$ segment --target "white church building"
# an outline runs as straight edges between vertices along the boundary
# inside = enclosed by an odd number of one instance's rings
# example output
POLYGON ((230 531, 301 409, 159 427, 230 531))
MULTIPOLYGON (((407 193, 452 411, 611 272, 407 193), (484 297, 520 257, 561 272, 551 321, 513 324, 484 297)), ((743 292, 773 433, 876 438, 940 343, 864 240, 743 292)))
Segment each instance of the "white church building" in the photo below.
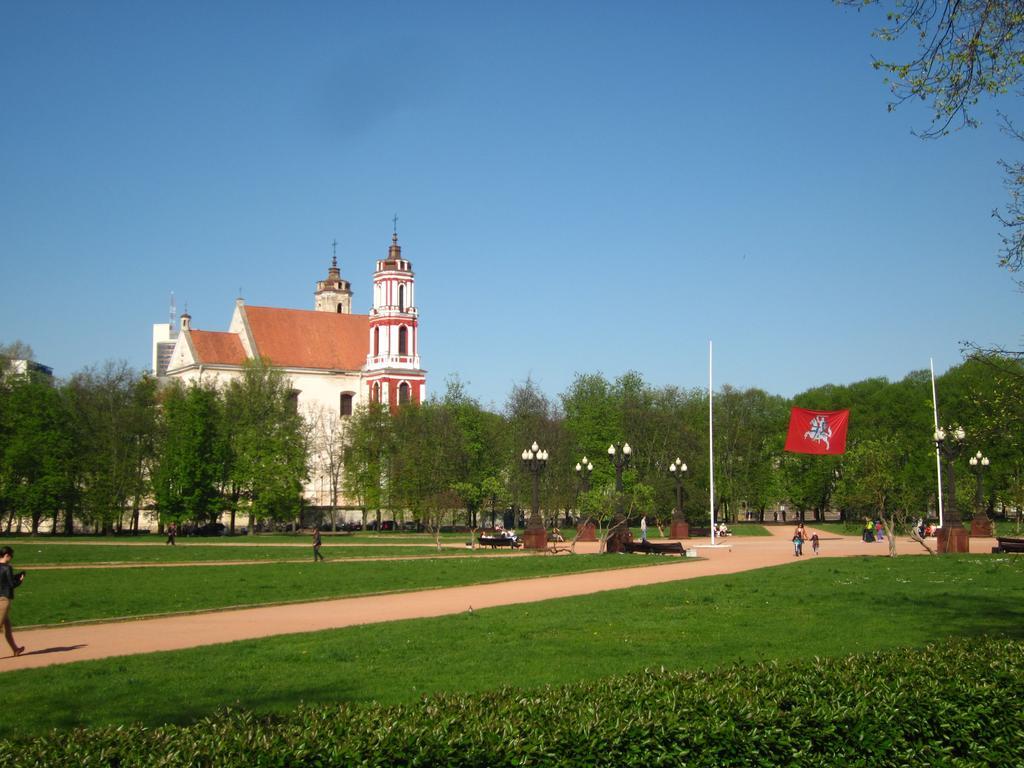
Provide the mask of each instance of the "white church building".
MULTIPOLYGON (((324 413, 346 418, 363 402, 380 402, 394 409, 406 402, 422 402, 426 393, 426 372, 421 366, 418 339, 419 317, 415 299, 415 280, 411 262, 404 258, 395 232, 386 258, 377 261, 373 281, 373 304, 368 315, 353 314, 351 283, 342 279, 335 255, 325 279, 317 281, 312 310, 247 305, 237 298, 227 331, 199 330, 187 312, 181 315, 180 330, 173 322, 153 325, 153 372, 159 379, 222 384, 241 376, 244 361, 261 358, 283 371, 296 395, 299 411, 309 419, 324 413)), ((314 472, 305 490, 308 505, 329 506, 329 484, 314 472)))

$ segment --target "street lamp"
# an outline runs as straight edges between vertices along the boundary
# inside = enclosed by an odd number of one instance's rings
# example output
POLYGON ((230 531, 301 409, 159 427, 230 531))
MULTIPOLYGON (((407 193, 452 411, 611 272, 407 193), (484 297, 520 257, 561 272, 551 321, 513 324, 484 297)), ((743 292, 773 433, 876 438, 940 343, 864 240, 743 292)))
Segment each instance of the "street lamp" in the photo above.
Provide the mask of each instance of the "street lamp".
POLYGON ((945 506, 942 526, 938 532, 937 550, 941 553, 969 552, 969 536, 963 526, 957 506, 953 464, 962 451, 966 432, 959 425, 944 429, 940 427, 934 431, 933 438, 936 448, 946 465, 947 491, 947 502, 945 506))
POLYGON ((547 543, 546 529, 540 517, 540 508, 539 485, 540 475, 546 467, 548 459, 548 452, 540 448, 535 440, 531 446, 523 451, 521 455, 523 467, 532 475, 533 481, 531 515, 524 536, 524 547, 531 549, 546 549, 547 543))
POLYGON ((593 469, 593 464, 584 456, 581 461, 575 465, 575 470, 580 479, 582 492, 587 493, 590 489, 590 479, 593 469))
MULTIPOLYGON (((587 493, 590 489, 590 481, 594 466, 585 455, 581 461, 575 465, 575 469, 580 481, 581 489, 583 493, 587 493)), ((595 526, 592 520, 589 517, 584 521, 581 516, 577 531, 577 541, 596 541, 596 535, 595 526)))
POLYGON ((688 469, 678 456, 670 465, 668 469, 675 482, 676 496, 676 506, 673 512, 670 534, 672 539, 688 538, 689 534, 688 524, 683 514, 682 507, 682 484, 683 478, 688 469))
POLYGON ((971 537, 992 537, 992 523, 985 510, 984 499, 983 474, 990 464, 990 460, 979 451, 969 459, 969 464, 977 479, 975 503, 975 514, 972 520, 971 537))
POLYGON ((621 445, 613 444, 609 446, 607 453, 615 469, 616 512, 607 541, 606 552, 620 552, 625 550, 624 543, 629 541, 630 534, 625 518, 622 495, 623 491, 622 473, 629 466, 632 450, 628 442, 621 445))

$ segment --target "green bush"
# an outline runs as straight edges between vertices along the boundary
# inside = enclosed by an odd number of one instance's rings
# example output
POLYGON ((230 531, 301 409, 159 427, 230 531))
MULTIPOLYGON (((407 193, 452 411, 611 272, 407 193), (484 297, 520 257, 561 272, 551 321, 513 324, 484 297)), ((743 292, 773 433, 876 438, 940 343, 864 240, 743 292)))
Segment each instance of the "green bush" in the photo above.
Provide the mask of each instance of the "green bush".
POLYGON ((112 766, 287 766, 383 765, 494 766, 512 765, 713 766, 1020 766, 1024 733, 1024 641, 987 639, 954 641, 912 651, 890 651, 783 666, 773 663, 732 667, 714 672, 645 674, 529 691, 507 689, 489 694, 433 696, 408 706, 352 705, 303 707, 284 717, 261 717, 233 710, 183 727, 82 729, 29 740, 0 742, 0 764, 8 768, 43 765, 112 766))

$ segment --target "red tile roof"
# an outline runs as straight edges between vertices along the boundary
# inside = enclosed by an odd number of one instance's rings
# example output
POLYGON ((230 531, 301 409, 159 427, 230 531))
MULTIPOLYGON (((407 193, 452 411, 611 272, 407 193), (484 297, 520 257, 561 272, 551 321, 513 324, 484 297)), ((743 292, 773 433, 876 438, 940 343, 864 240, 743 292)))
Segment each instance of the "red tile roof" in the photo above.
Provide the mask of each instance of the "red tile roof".
POLYGON ((274 366, 342 370, 359 370, 365 365, 369 344, 369 316, 361 315, 252 306, 246 305, 244 309, 256 347, 256 353, 270 360, 274 366))
POLYGON ((193 329, 189 331, 199 363, 208 364, 218 363, 222 364, 241 365, 247 357, 237 334, 226 332, 218 332, 197 330, 193 329))

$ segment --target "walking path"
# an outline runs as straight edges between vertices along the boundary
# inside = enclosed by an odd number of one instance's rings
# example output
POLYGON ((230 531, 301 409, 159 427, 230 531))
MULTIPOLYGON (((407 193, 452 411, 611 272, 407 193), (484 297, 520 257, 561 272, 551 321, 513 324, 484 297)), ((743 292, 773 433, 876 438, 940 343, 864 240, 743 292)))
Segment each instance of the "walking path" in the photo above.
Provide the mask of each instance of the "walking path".
MULTIPOLYGON (((773 528, 771 537, 729 537, 721 547, 710 547, 708 539, 688 540, 685 546, 696 547, 702 560, 685 559, 661 567, 621 569, 470 586, 232 610, 150 619, 16 631, 17 641, 29 649, 20 657, 0 658, 0 672, 125 655, 182 649, 217 643, 391 621, 440 616, 491 607, 532 602, 767 567, 795 561, 790 540, 791 528, 773 528)), ((884 556, 889 552, 887 543, 866 544, 857 538, 821 532, 821 557, 864 555, 884 556)), ((918 543, 900 538, 898 548, 900 555, 925 553, 918 543)), ((995 539, 972 539, 972 552, 990 552, 995 539)), ((596 543, 579 543, 577 552, 596 552, 596 543)), ((814 558, 807 544, 804 560, 814 558)))

